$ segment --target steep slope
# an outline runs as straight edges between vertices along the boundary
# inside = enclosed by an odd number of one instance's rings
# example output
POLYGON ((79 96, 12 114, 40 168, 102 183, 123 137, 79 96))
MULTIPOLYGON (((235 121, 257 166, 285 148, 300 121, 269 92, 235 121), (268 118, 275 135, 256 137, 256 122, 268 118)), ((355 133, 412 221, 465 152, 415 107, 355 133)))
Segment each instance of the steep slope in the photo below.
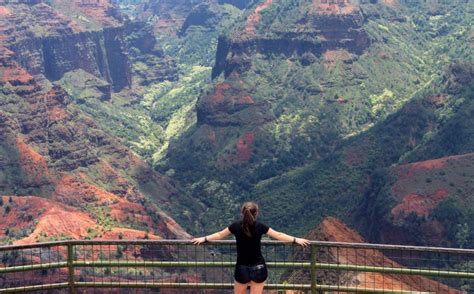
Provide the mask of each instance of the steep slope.
POLYGON ((54 231, 54 235, 49 235, 48 229, 55 228, 54 223, 58 217, 49 217, 48 211, 55 210, 76 211, 86 229, 96 225, 102 233, 89 237, 96 237, 116 227, 133 228, 167 237, 188 237, 187 233, 162 210, 175 205, 183 194, 169 179, 155 172, 121 143, 100 128, 93 119, 82 112, 62 88, 55 86, 51 88, 44 86, 16 62, 16 53, 1 46, 0 81, 0 163, 0 195, 17 195, 6 200, 2 197, 2 218, 9 229, 0 232, 3 242, 28 237, 28 241, 34 241, 46 231, 48 238, 84 237, 83 231, 76 233, 66 226, 54 231), (20 220, 18 228, 14 226, 18 219, 10 219, 9 212, 22 211, 29 223, 24 225, 30 229, 25 230, 20 220), (50 201, 41 201, 34 198, 27 201, 21 197, 26 195, 42 196, 50 201), (35 207, 35 203, 45 206, 43 213, 29 213, 30 206, 34 212, 42 211, 42 207, 35 207), (39 223, 35 223, 35 217, 39 217, 39 223))
POLYGON ((179 34, 184 34, 191 25, 204 27, 212 31, 216 29, 221 23, 222 18, 229 17, 227 12, 228 8, 222 7, 229 3, 239 9, 244 9, 254 2, 253 0, 174 0, 154 1, 146 0, 138 5, 137 12, 140 18, 148 18, 153 22, 155 30, 162 33, 170 35, 179 34))
MULTIPOLYGON (((421 276, 413 276, 393 274, 385 274, 365 272, 341 272, 326 270, 322 270, 317 273, 319 278, 318 283, 346 286, 355 286, 363 288, 376 288, 388 290, 397 290, 445 293, 465 293, 435 281, 421 276)), ((396 268, 404 267, 400 263, 384 255, 383 251, 371 249, 351 249, 331 247, 320 247, 318 253, 318 262, 372 266, 396 268)), ((364 239, 355 231, 346 226, 345 224, 334 218, 326 218, 315 228, 306 235, 306 238, 323 241, 336 242, 366 243, 364 239)), ((291 280, 294 279, 310 283, 309 277, 303 272, 292 272, 287 278, 291 280)), ((309 256, 297 256, 297 258, 309 258, 309 256)))
POLYGON ((389 211, 384 211, 385 215, 378 221, 380 226, 377 230, 378 239, 384 242, 391 243, 395 241, 412 244, 427 244, 457 247, 467 247, 472 248, 474 244, 474 236, 471 228, 474 224, 472 220, 473 214, 471 205, 474 186, 472 184, 473 172, 471 167, 474 159, 473 153, 402 165, 392 168, 389 173, 393 179, 388 185, 387 193, 377 196, 376 202, 382 201, 381 197, 386 197, 385 202, 392 203, 387 207, 389 211), (396 232, 410 232, 401 235, 396 232), (402 236, 396 240, 395 235, 402 236))
POLYGON ((100 223, 89 214, 79 209, 43 198, 30 196, 7 196, 1 197, 4 209, 0 230, 2 238, 8 237, 12 239, 20 239, 13 244, 29 244, 42 241, 66 239, 114 239, 160 239, 161 237, 146 232, 142 230, 137 230, 124 227, 113 227, 108 224, 100 223))
POLYGON ((214 59, 217 36, 223 25, 232 21, 241 11, 232 5, 221 5, 214 1, 134 1, 119 1, 121 7, 125 7, 133 20, 125 28, 125 40, 132 65, 132 87, 112 95, 110 101, 105 102, 101 101, 101 95, 91 95, 91 91, 83 91, 90 83, 81 82, 90 80, 82 73, 77 71, 72 75, 61 81, 72 96, 78 96, 83 103, 82 108, 118 137, 122 138, 131 149, 149 162, 157 164, 166 152, 170 140, 184 131, 195 122, 194 104, 198 95, 210 81, 211 65, 214 59), (81 89, 74 89, 74 79, 86 85, 81 89), (90 99, 83 99, 87 94, 90 99))
POLYGON ((76 1, 52 1, 51 7, 45 3, 21 4, 8 4, 3 6, 11 12, 0 20, 0 34, 4 37, 2 44, 17 53, 14 59, 33 75, 42 75, 52 81, 59 80, 66 72, 77 69, 82 69, 109 82, 116 92, 131 85, 131 66, 124 43, 123 20, 119 12, 115 10, 106 0, 92 4, 78 0, 76 1), (68 16, 75 12, 73 17, 68 16))
MULTIPOLYGON (((397 205, 382 187, 387 184, 391 186, 395 182, 384 175, 383 169, 401 162, 419 146, 423 146, 427 139, 440 128, 449 124, 446 120, 446 114, 461 112, 464 107, 472 103, 472 91, 467 89, 473 84, 462 85, 459 92, 447 94, 446 84, 441 77, 426 93, 420 94, 417 99, 412 100, 399 111, 371 129, 355 137, 348 139, 336 149, 334 153, 323 159, 300 169, 262 183, 257 188, 257 195, 262 198, 265 205, 278 205, 291 215, 301 215, 305 218, 312 217, 319 219, 323 216, 337 215, 343 218, 375 242, 384 240, 374 238, 370 233, 381 234, 385 236, 392 234, 392 238, 385 240, 394 243, 413 243, 427 245, 438 245, 441 240, 450 240, 448 235, 439 234, 425 240, 412 230, 405 230, 403 235, 388 231, 383 233, 386 228, 381 227, 383 215, 390 219, 390 210, 397 205), (288 205, 288 195, 297 195, 292 197, 298 205, 288 205), (446 100, 440 103, 438 95, 445 96, 446 100)), ((399 201, 402 197, 419 190, 423 186, 411 181, 405 189, 411 191, 400 195, 399 201)), ((436 198, 446 196, 446 192, 432 188, 428 191, 421 191, 436 198)), ((284 225, 290 221, 282 213, 271 220, 284 225)), ((418 222, 407 219, 405 223, 416 231, 422 230, 418 222)), ((307 225, 304 220, 292 219, 293 223, 303 227, 307 225)), ((472 187, 469 182, 463 182, 464 189, 468 190, 472 187)), ((437 230, 435 225, 432 229, 426 231, 426 236, 437 230)), ((437 204, 428 200, 434 208, 437 204)), ((448 76, 453 72, 448 71, 448 76)))
POLYGON ((393 242, 392 236, 399 231, 410 231, 402 242, 409 243, 469 247, 474 247, 474 237, 472 233, 472 190, 472 144, 470 140, 472 132, 473 90, 473 69, 472 64, 454 65, 443 79, 446 85, 445 90, 429 97, 439 106, 449 103, 455 93, 461 96, 454 111, 445 112, 441 117, 438 126, 426 134, 422 142, 402 159, 402 164, 386 169, 378 175, 379 180, 374 181, 367 193, 368 197, 365 203, 369 209, 368 222, 381 225, 369 226, 371 235, 377 240, 393 242))
POLYGON ((170 173, 210 208, 203 222, 223 225, 234 216, 234 210, 243 199, 259 199, 270 211, 265 217, 289 229, 308 229, 310 225, 303 220, 309 216, 319 219, 325 215, 351 217, 361 198, 372 169, 396 163, 401 156, 415 148, 436 123, 439 112, 434 103, 421 99, 409 101, 440 81, 444 70, 454 59, 470 57, 469 30, 472 13, 468 3, 437 5, 433 9, 435 15, 425 13, 422 7, 407 7, 391 2, 357 4, 345 1, 330 5, 319 1, 261 1, 246 12, 245 17, 219 38, 215 65, 213 69, 214 87, 199 97, 197 104, 197 122, 179 139, 172 143, 162 169, 170 173), (232 211, 224 215, 218 203, 224 203, 232 211), (349 146, 357 141, 361 145, 351 152, 349 146), (386 152, 388 144, 397 139, 392 147, 395 151, 386 152), (370 155, 367 163, 362 155, 368 151, 370 155), (393 138, 381 124, 396 134, 393 138), (340 158, 347 154, 347 164, 340 158))
POLYGON ((117 6, 110 1, 61 1, 42 1, 18 3, 9 1, 2 6, 8 12, 0 21, 0 33, 3 45, 16 53, 14 59, 48 88, 51 82, 60 83, 80 106, 110 132, 124 139, 129 148, 144 134, 149 133, 149 129, 155 127, 154 123, 145 124, 143 118, 148 111, 145 107, 135 106, 143 97, 145 87, 150 84, 165 81, 177 80, 177 73, 173 59, 165 55, 154 37, 152 27, 141 21, 132 21, 120 12, 117 6))

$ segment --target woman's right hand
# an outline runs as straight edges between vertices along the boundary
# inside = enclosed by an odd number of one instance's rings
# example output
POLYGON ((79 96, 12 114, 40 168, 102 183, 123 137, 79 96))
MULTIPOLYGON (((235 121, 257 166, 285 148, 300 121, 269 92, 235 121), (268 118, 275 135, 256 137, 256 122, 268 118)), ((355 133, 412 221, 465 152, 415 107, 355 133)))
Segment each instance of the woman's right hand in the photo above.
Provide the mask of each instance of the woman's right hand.
POLYGON ((310 246, 310 241, 306 239, 300 238, 295 238, 295 243, 303 247, 307 247, 310 246))
POLYGON ((194 238, 191 240, 194 245, 199 245, 206 242, 206 237, 201 237, 199 238, 194 238))

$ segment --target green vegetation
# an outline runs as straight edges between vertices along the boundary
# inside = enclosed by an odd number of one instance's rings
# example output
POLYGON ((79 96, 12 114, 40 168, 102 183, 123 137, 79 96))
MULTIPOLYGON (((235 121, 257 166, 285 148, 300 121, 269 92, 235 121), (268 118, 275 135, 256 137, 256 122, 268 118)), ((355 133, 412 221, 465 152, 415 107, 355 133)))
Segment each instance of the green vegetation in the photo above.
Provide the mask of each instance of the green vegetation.
MULTIPOLYGON (((167 200, 158 204, 192 233, 219 229, 238 217, 238 207, 243 200, 257 200, 263 207, 262 219, 278 229, 304 234, 326 216, 337 216, 362 232, 371 240, 381 240, 380 229, 386 225, 408 232, 420 245, 431 241, 422 234, 421 227, 432 221, 453 229, 444 235, 446 245, 468 247, 472 244, 473 212, 460 200, 469 198, 473 182, 467 169, 460 168, 465 177, 443 169, 444 175, 433 172, 424 173, 407 185, 428 195, 444 188, 451 193, 425 216, 409 211, 397 223, 389 215, 402 196, 390 191, 397 179, 394 170, 401 164, 440 157, 474 152, 472 67, 473 57, 472 9, 463 4, 426 6, 419 1, 405 6, 388 6, 381 4, 362 4, 362 13, 342 16, 318 15, 311 1, 281 0, 262 10, 254 23, 246 21, 254 9, 241 11, 230 5, 204 4, 189 10, 192 16, 171 13, 150 16, 149 23, 183 17, 184 26, 173 34, 163 33, 157 24, 157 44, 142 42, 152 27, 132 29, 127 38, 133 75, 132 87, 113 94, 108 83, 81 70, 69 72, 58 82, 69 94, 80 111, 93 118, 98 124, 158 170, 172 179, 178 195, 161 196, 157 183, 136 180, 120 171, 120 176, 137 185, 144 194, 167 200), (214 69, 219 34, 221 45, 229 45, 229 51, 218 52, 214 69), (211 80, 211 73, 224 73, 211 80), (180 194, 193 196, 193 202, 180 194)), ((107 206, 91 206, 83 207, 107 230, 117 225, 107 206)), ((99 186, 109 191, 116 183, 108 182, 98 164, 93 164, 83 171, 99 186)), ((13 163, 8 165, 8 172, 0 170, 1 183, 9 184, 22 176, 13 163)), ((100 26, 79 13, 71 16, 70 8, 61 8, 83 27, 97 30, 100 26)), ((147 213, 158 221, 157 200, 147 196, 147 213)), ((144 230, 154 230, 143 223, 127 220, 122 226, 144 230)), ((131 1, 120 1, 131 16, 140 18, 131 1)), ((3 143, 0 147, 0 161, 11 162, 4 159, 10 145, 3 143)), ((101 233, 93 228, 87 233, 91 239, 101 233)), ((100 136, 92 130, 88 135, 99 143, 100 136)), ((5 214, 10 204, 2 203, 5 214)), ((120 164, 120 158, 106 158, 120 164)), ((127 172, 133 173, 133 167, 126 167, 127 172)), ((38 29, 37 36, 46 34, 38 29)))
MULTIPOLYGON (((374 171, 414 159, 417 153, 433 159, 434 152, 424 152, 428 146, 439 146, 447 155, 470 151, 472 134, 465 132, 452 134, 453 140, 438 139, 438 126, 444 126, 458 114, 466 98, 473 92, 468 88, 448 90, 459 83, 453 74, 461 69, 449 70, 453 61, 459 59, 467 61, 472 59, 472 49, 466 41, 470 35, 471 12, 461 7, 451 7, 448 14, 443 6, 436 17, 425 17, 422 10, 367 4, 363 8, 367 18, 362 27, 370 39, 370 46, 360 54, 346 50, 334 50, 327 53, 278 51, 278 42, 289 48, 302 40, 318 44, 323 41, 315 37, 313 16, 302 13, 306 6, 296 1, 281 1, 262 11, 255 36, 239 36, 245 25, 244 17, 238 20, 237 26, 227 28, 225 33, 228 41, 238 43, 252 38, 260 48, 233 52, 232 66, 236 66, 232 75, 217 78, 215 84, 225 81, 238 93, 249 93, 256 105, 269 105, 264 111, 253 108, 223 114, 233 125, 223 127, 201 123, 191 128, 170 145, 167 160, 160 164, 160 170, 168 173, 209 209, 201 220, 209 231, 229 222, 237 216, 239 202, 249 199, 257 199, 267 212, 261 216, 277 228, 302 233, 306 232, 326 216, 337 216, 376 240, 375 228, 369 228, 360 218, 365 214, 361 211, 374 176, 374 171), (247 132, 255 132, 250 159, 244 162, 235 163, 237 139, 247 132), (435 104, 430 97, 447 92, 446 102, 435 104), (216 142, 212 143, 206 138, 211 131, 217 134, 216 142), (265 41, 274 42, 274 47, 263 47, 265 41), (453 144, 450 149, 442 144, 453 144)), ((371 219, 382 218, 394 203, 386 188, 380 188, 391 199, 373 204, 374 209, 380 210, 371 219)), ((468 130, 470 110, 466 110, 461 130, 468 130)), ((430 184, 436 180, 427 176, 424 184, 430 184)), ((224 94, 224 99, 231 99, 231 94, 224 94)), ((379 186, 384 187, 386 182, 380 181, 379 186)), ((448 126, 445 131, 452 130, 454 126, 448 126)))

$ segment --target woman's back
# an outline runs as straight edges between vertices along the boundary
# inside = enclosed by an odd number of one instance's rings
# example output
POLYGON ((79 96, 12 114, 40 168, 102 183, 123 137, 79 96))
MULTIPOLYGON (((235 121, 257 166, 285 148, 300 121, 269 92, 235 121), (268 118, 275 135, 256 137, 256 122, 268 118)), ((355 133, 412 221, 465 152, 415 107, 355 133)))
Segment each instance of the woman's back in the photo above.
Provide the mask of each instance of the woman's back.
POLYGON ((249 233, 245 231, 241 221, 239 221, 234 223, 228 227, 229 231, 235 236, 237 245, 237 265, 249 265, 264 264, 265 262, 263 256, 261 252, 261 237, 268 232, 269 228, 268 226, 264 224, 257 221, 253 226, 249 228, 249 233))

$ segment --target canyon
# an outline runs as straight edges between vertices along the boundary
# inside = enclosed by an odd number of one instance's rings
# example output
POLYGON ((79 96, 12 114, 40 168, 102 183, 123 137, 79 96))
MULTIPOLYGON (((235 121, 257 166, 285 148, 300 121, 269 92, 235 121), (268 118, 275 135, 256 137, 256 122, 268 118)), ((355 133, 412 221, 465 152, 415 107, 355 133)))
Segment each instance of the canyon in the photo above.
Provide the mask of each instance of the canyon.
MULTIPOLYGON (((465 192, 443 185, 420 192, 421 180, 407 182, 410 189, 399 191, 397 187, 373 200, 373 191, 389 191, 388 179, 410 164, 472 153, 469 142, 462 142, 441 152, 434 146, 448 136, 450 124, 466 126, 472 71, 469 61, 473 33, 466 29, 472 10, 462 10, 463 1, 453 4, 394 1, 210 1, 140 1, 130 16, 122 11, 118 1, 49 1, 0 1, 1 152, 0 185, 3 202, 24 203, 20 198, 28 197, 46 209, 42 217, 37 210, 27 214, 52 222, 49 212, 61 207, 76 214, 87 213, 90 219, 79 216, 95 233, 73 230, 67 233, 76 238, 107 236, 107 232, 124 229, 135 230, 159 237, 183 237, 218 228, 233 219, 241 201, 255 198, 272 211, 264 219, 284 229, 304 233, 329 214, 353 226, 371 241, 413 243, 411 236, 397 240, 390 237, 415 218, 426 226, 426 235, 420 245, 439 243, 455 245, 455 234, 449 234, 436 216, 437 207, 455 199, 457 208, 465 192), (378 169, 384 170, 384 183, 375 183, 378 169), (438 60, 425 53, 429 50, 444 57, 438 60), (424 157, 416 150, 426 150, 432 157, 424 157), (294 222, 289 221, 289 215, 302 215, 294 222), (212 203, 226 203, 226 212, 222 214, 222 207, 212 203), (373 217, 385 220, 372 226, 373 217), (467 106, 463 115, 459 105, 467 106), (454 18, 462 20, 454 26, 454 18)), ((18 229, 1 236, 11 241, 44 239, 44 233, 35 230, 34 224, 20 223, 18 229)), ((462 223, 471 226, 466 217, 470 212, 462 211, 462 223)), ((49 238, 57 238, 60 232, 45 232, 49 238)), ((462 183, 449 179, 456 187, 462 183)))
MULTIPOLYGON (((1 120, 0 185, 2 197, 2 228, 0 232, 1 238, 21 243, 43 241, 60 238, 113 238, 120 232, 133 239, 155 234, 159 238, 189 238, 189 234, 159 207, 170 206, 174 197, 183 197, 183 192, 168 178, 156 172, 146 163, 100 126, 76 104, 76 97, 72 97, 56 82, 74 72, 71 83, 78 87, 77 76, 85 76, 82 91, 89 91, 95 86, 103 101, 110 100, 112 94, 132 87, 132 58, 128 50, 138 43, 143 54, 162 54, 153 51, 156 43, 153 35, 141 35, 142 40, 126 39, 125 33, 145 25, 138 23, 130 23, 110 1, 53 1, 50 5, 43 1, 3 1, 0 7, 5 17, 0 18, 1 51, 0 84, 1 88, 0 113, 1 120), (62 224, 66 214, 68 223, 62 224)), ((161 74, 154 78, 162 79, 167 77, 161 74)))

